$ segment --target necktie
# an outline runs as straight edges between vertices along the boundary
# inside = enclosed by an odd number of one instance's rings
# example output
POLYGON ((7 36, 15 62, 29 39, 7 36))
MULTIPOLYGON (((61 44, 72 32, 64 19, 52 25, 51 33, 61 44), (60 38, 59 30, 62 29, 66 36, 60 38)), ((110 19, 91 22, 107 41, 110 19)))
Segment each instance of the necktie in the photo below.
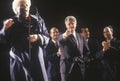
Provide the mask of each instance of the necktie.
POLYGON ((77 45, 78 48, 79 46, 79 41, 76 35, 73 35, 74 38, 77 45))
POLYGON ((58 42, 56 40, 55 45, 57 49, 58 47, 58 42))

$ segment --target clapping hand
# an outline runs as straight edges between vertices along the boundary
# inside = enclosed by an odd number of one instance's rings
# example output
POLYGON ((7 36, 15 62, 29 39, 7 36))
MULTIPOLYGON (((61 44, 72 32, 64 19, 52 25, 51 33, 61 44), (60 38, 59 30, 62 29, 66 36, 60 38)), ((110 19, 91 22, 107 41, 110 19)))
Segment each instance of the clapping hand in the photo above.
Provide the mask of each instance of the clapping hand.
POLYGON ((103 49, 104 52, 108 50, 110 47, 110 42, 103 41, 102 43, 103 49))

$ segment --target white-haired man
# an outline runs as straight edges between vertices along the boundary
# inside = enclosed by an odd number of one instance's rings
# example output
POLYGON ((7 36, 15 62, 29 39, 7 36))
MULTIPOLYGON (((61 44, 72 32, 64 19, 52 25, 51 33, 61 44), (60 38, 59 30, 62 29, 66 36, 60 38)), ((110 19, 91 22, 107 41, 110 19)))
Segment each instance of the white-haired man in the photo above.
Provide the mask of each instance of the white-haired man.
POLYGON ((45 67, 43 56, 44 51, 44 47, 48 44, 49 39, 48 35, 49 36, 48 32, 43 19, 39 16, 39 18, 37 16, 29 14, 31 3, 31 1, 29 0, 13 0, 12 6, 13 12, 14 12, 16 16, 12 18, 8 19, 4 22, 4 25, 1 33, 5 36, 7 41, 9 42, 11 46, 10 52, 10 71, 11 81, 48 81, 48 80, 45 67), (40 17, 42 19, 39 19, 40 17), (7 30, 4 29, 7 28, 7 30))
POLYGON ((65 18, 66 32, 64 33, 59 37, 60 45, 61 52, 60 65, 61 81, 82 81, 84 80, 85 66, 84 60, 83 60, 85 52, 87 52, 83 50, 87 47, 85 47, 83 38, 80 33, 78 33, 76 32, 77 22, 76 18, 73 16, 68 16, 65 18))

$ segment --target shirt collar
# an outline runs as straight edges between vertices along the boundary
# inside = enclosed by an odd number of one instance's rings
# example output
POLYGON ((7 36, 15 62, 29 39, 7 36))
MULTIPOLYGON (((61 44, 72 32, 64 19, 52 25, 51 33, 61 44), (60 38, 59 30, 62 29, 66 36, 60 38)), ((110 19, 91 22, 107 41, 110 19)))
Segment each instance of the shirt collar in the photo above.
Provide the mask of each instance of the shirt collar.
POLYGON ((76 32, 74 30, 73 35, 76 39, 76 32))

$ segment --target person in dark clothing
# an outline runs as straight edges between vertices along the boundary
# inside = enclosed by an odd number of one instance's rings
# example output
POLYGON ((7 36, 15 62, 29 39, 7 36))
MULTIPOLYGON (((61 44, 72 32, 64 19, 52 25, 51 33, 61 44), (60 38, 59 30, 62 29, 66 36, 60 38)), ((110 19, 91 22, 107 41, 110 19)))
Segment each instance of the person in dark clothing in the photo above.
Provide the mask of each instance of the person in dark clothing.
POLYGON ((85 44, 88 49, 89 49, 89 53, 86 59, 86 64, 85 77, 85 81, 100 81, 100 76, 99 78, 100 74, 98 70, 100 69, 98 69, 98 65, 99 61, 96 59, 96 55, 100 50, 100 46, 98 41, 97 40, 97 39, 92 38, 90 34, 89 28, 87 27, 82 27, 80 31, 81 35, 83 36, 85 40, 85 44))
POLYGON ((120 77, 118 71, 119 73, 119 66, 120 52, 120 41, 116 39, 113 35, 113 30, 112 26, 105 26, 103 30, 103 34, 105 39, 102 43, 103 48, 102 51, 97 54, 97 56, 101 61, 102 66, 101 64, 102 73, 101 75, 102 77, 102 81, 119 81, 118 78, 120 77))
POLYGON ((9 51, 10 57, 10 71, 11 81, 48 81, 48 79, 46 71, 43 57, 44 51, 45 50, 43 50, 48 43, 49 39, 49 35, 43 19, 40 16, 38 19, 38 16, 30 14, 29 12, 31 4, 31 1, 29 0, 13 0, 12 7, 15 14, 15 16, 11 18, 6 20, 4 23, 3 30, 2 28, 2 33, 1 33, 4 38, 5 36, 5 38, 10 45, 10 53, 9 51), (6 26, 9 27, 7 30, 4 29, 6 26))
POLYGON ((46 52, 47 62, 48 60, 47 68, 48 80, 51 81, 61 81, 60 72, 60 57, 61 55, 60 50, 58 44, 59 46, 58 36, 59 38, 59 32, 58 28, 54 27, 53 26, 50 30, 50 34, 51 40, 50 39, 49 43, 46 48, 46 52))

